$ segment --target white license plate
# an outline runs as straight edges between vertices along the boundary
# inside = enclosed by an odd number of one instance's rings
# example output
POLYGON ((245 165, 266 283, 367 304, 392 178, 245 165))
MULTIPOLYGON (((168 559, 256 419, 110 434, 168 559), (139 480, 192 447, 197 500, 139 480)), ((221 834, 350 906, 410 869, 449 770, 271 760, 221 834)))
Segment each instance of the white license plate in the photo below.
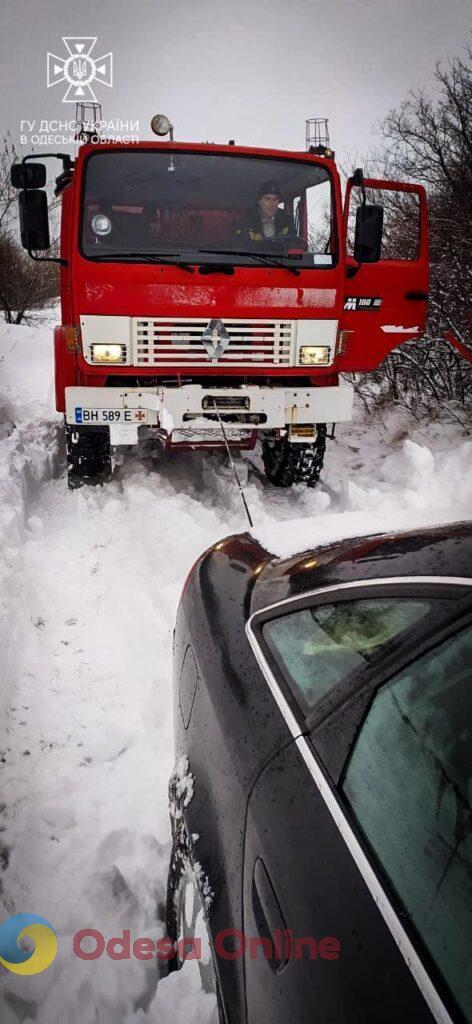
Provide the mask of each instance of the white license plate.
POLYGON ((74 411, 76 424, 92 425, 101 424, 143 424, 148 422, 148 413, 146 410, 134 409, 86 409, 82 407, 75 407, 74 411))

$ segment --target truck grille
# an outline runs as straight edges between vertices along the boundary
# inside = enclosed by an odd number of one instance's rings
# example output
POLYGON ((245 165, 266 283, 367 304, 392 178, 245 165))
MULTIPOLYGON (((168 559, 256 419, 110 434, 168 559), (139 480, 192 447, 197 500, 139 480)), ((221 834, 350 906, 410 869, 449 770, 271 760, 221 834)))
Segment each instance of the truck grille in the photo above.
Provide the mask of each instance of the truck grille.
POLYGON ((208 353, 202 340, 202 336, 208 326, 208 318, 183 318, 179 319, 162 317, 149 319, 133 318, 132 331, 133 346, 132 365, 148 367, 171 366, 207 367, 213 365, 235 368, 248 363, 254 366, 291 366, 292 343, 295 339, 296 324, 292 321, 258 320, 237 319, 221 321, 231 340, 221 355, 213 356, 208 353))

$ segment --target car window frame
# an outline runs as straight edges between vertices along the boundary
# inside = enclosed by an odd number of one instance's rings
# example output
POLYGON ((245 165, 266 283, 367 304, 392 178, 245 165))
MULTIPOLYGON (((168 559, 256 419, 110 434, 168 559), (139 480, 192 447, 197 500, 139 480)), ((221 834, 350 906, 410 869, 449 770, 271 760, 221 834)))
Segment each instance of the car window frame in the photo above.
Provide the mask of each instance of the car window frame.
MULTIPOLYGON (((376 597, 398 597, 427 598, 451 601, 451 612, 458 607, 457 602, 460 598, 460 587, 468 591, 472 602, 472 580, 460 577, 406 577, 383 577, 333 584, 287 598, 254 612, 247 622, 246 631, 252 647, 256 644, 264 661, 280 687, 296 721, 299 732, 310 732, 330 716, 353 695, 368 685, 378 668, 377 662, 355 670, 341 679, 305 714, 288 682, 284 676, 263 635, 263 626, 268 622, 296 612, 322 605, 376 597)), ((450 617, 457 618, 456 611, 453 616, 435 615, 431 612, 428 616, 430 627, 424 634, 424 617, 400 634, 401 639, 393 642, 391 649, 385 657, 385 672, 395 672, 403 657, 408 657, 408 653, 428 644, 430 636, 435 636, 439 624, 446 626, 450 617)))

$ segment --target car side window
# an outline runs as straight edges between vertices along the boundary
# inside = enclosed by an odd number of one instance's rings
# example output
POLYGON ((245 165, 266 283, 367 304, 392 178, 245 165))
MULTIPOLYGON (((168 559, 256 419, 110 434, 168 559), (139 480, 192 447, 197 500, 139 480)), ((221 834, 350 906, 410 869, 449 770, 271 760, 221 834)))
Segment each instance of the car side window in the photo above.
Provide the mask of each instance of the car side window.
POLYGON ((392 643, 430 611, 433 604, 431 600, 397 597, 345 600, 330 604, 318 604, 266 622, 262 628, 263 637, 302 711, 306 714, 336 685, 350 673, 363 668, 389 649, 392 643))
POLYGON ((472 796, 472 627, 468 627, 416 660, 378 689, 355 742, 342 782, 342 792, 352 814, 399 901, 402 916, 407 915, 466 1019, 472 1019, 472 796))

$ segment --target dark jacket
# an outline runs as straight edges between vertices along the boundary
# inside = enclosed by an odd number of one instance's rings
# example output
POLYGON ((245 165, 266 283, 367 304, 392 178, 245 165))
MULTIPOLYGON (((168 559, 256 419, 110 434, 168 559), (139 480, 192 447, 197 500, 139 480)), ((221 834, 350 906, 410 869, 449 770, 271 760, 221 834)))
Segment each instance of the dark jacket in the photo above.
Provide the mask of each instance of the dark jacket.
MULTIPOLYGON (((240 241, 251 242, 271 241, 271 239, 266 239, 263 232, 262 223, 258 206, 256 206, 236 225, 236 236, 240 241)), ((277 210, 275 214, 275 239, 290 237, 296 237, 296 230, 292 218, 287 214, 281 210, 277 210)))

